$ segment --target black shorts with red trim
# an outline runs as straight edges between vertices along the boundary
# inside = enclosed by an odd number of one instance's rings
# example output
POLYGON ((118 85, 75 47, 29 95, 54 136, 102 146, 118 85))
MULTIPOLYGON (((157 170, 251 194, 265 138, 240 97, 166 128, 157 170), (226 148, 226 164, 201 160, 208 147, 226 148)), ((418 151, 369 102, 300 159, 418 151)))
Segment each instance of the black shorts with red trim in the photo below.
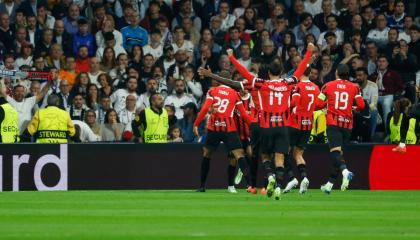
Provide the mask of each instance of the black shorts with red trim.
POLYGON ((311 133, 311 131, 305 130, 301 130, 291 127, 289 128, 290 146, 295 146, 305 150, 308 143, 311 133))
POLYGON ((288 127, 284 126, 280 127, 266 128, 261 128, 261 150, 263 154, 281 153, 286 154, 289 152, 289 148, 290 144, 289 140, 288 127))
POLYGON ((252 147, 253 151, 258 151, 260 150, 261 136, 261 129, 259 123, 260 122, 255 122, 257 123, 251 123, 250 126, 250 143, 252 147))
POLYGON ((344 145, 348 144, 349 141, 351 136, 351 131, 350 129, 338 127, 339 126, 328 125, 326 130, 329 147, 330 149, 338 147, 344 147, 344 145))
POLYGON ((205 147, 211 150, 215 151, 221 142, 223 142, 229 152, 236 149, 242 149, 242 144, 239 135, 236 131, 234 132, 211 131, 208 131, 207 138, 205 143, 205 147))

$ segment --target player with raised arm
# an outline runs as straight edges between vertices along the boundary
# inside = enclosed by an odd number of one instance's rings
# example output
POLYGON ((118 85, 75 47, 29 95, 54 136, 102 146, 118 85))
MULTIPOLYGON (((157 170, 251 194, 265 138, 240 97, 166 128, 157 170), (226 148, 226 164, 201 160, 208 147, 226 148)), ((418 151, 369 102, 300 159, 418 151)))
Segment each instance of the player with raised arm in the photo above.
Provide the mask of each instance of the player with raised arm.
POLYGON ((263 165, 266 171, 268 179, 267 192, 267 196, 271 197, 274 193, 276 201, 280 199, 281 191, 281 185, 284 175, 284 155, 289 152, 288 120, 289 114, 289 101, 292 85, 298 82, 298 78, 300 78, 306 68, 313 51, 314 45, 310 43, 307 48, 308 50, 298 68, 291 78, 280 79, 283 70, 281 64, 276 62, 272 62, 269 67, 269 73, 270 80, 266 80, 257 78, 252 74, 234 58, 232 50, 227 51, 229 58, 236 68, 246 79, 242 82, 238 82, 223 78, 203 69, 200 69, 200 74, 210 77, 222 83, 233 87, 236 89, 245 89, 258 90, 258 94, 260 109, 261 147, 263 165), (274 153, 275 169, 273 172, 271 158, 274 153))
MULTIPOLYGON (((239 95, 236 91, 229 87, 224 85, 220 85, 211 88, 207 93, 206 100, 195 121, 193 130, 195 135, 199 137, 198 130, 198 126, 206 115, 211 107, 213 108, 209 119, 207 125, 208 132, 206 141, 203 150, 203 157, 201 167, 201 179, 200 188, 196 191, 201 192, 205 192, 205 186, 210 165, 210 159, 212 154, 217 148, 222 141, 238 162, 239 166, 245 177, 248 177, 248 168, 236 125, 234 118, 234 112, 236 108, 247 123, 249 124, 250 120, 245 110, 239 95)), ((228 191, 231 193, 236 193, 235 187, 233 185, 228 187, 228 191)))
POLYGON ((329 180, 326 184, 321 186, 321 190, 328 194, 331 192, 334 183, 340 170, 343 176, 341 190, 343 191, 347 189, 353 177, 353 173, 348 170, 343 155, 343 146, 348 142, 351 135, 351 130, 353 126, 353 116, 352 112, 353 108, 353 101, 356 105, 356 111, 364 110, 365 104, 362 96, 361 96, 359 87, 355 84, 349 81, 350 73, 349 67, 343 63, 337 66, 336 75, 337 80, 329 82, 323 86, 322 91, 317 100, 320 101, 316 104, 323 108, 327 105, 327 135, 330 151, 330 156, 332 160, 332 169, 329 180))
MULTIPOLYGON (((291 156, 295 161, 301 177, 300 191, 301 195, 307 191, 309 184, 306 171, 306 163, 303 157, 303 154, 310 136, 313 124, 313 113, 315 109, 315 101, 320 93, 318 86, 309 80, 309 75, 312 68, 308 67, 303 74, 298 84, 296 84, 292 92, 291 110, 290 114, 289 123, 290 125, 289 132, 291 151, 291 156)), ((298 180, 295 178, 288 183, 284 191, 285 194, 298 185, 298 180)))

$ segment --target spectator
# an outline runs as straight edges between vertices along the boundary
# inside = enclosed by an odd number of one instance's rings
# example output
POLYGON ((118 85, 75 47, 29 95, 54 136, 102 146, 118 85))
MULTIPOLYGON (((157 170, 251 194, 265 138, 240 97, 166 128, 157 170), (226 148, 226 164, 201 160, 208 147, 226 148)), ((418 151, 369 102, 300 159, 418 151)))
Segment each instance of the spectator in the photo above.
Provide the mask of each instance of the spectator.
POLYGON ((409 50, 417 56, 417 62, 420 63, 420 40, 419 42, 420 36, 420 32, 419 27, 418 27, 415 25, 410 28, 410 35, 411 41, 409 45, 409 50))
MULTIPOLYGON (((211 29, 212 34, 214 37, 214 41, 219 45, 223 45, 224 40, 225 32, 221 27, 222 27, 222 18, 221 20, 220 16, 216 15, 211 18, 210 31, 211 29)), ((262 18, 262 29, 264 25, 264 20, 262 18)), ((261 24, 261 21, 260 22, 261 24)))
POLYGON ((165 108, 168 113, 168 117, 169 127, 171 128, 177 126, 177 121, 178 123, 177 117, 175 115, 175 107, 172 105, 165 105, 165 108))
POLYGON ((385 47, 384 48, 384 53, 388 56, 386 57, 391 58, 392 56, 393 51, 395 46, 399 45, 398 39, 399 37, 399 33, 397 29, 395 28, 390 28, 389 32, 388 33, 388 41, 385 47))
POLYGON ((98 114, 97 121, 98 123, 103 124, 105 122, 105 118, 106 112, 113 108, 111 108, 111 102, 109 97, 107 96, 103 96, 100 101, 100 105, 98 110, 98 114))
POLYGON ((335 80, 335 69, 336 67, 333 61, 332 61, 331 57, 328 53, 324 53, 321 58, 320 80, 322 82, 325 84, 326 83, 335 80))
POLYGON ((88 108, 93 110, 96 111, 99 109, 100 96, 99 95, 99 90, 97 86, 97 85, 90 83, 87 87, 86 100, 86 104, 88 108))
POLYGON ((378 116, 378 111, 377 106, 379 93, 378 91, 378 87, 376 83, 368 80, 368 76, 369 76, 366 68, 361 67, 356 69, 356 81, 360 87, 362 94, 363 97, 367 104, 368 104, 371 116, 370 120, 370 130, 371 128, 370 136, 371 137, 367 139, 372 139, 375 133, 376 129, 377 122, 378 116))
POLYGON ((196 102, 200 102, 201 97, 203 96, 203 92, 201 83, 198 80, 197 82, 195 76, 194 72, 194 68, 191 66, 187 66, 183 68, 182 73, 183 78, 186 83, 186 92, 190 94, 195 98, 196 102))
POLYGON ((158 30, 153 30, 150 34, 150 42, 149 44, 144 46, 143 49, 143 55, 150 54, 155 58, 153 59, 159 59, 163 54, 163 46, 161 43, 161 32, 158 30))
POLYGON ((176 52, 175 57, 175 64, 174 64, 168 68, 167 73, 167 81, 170 88, 172 89, 174 82, 175 79, 182 79, 182 69, 187 66, 189 65, 188 60, 187 54, 186 50, 182 49, 180 49, 176 52))
POLYGON ((172 21, 172 25, 171 23, 173 30, 176 26, 180 26, 182 24, 182 20, 185 16, 186 17, 190 18, 193 22, 194 24, 194 28, 198 31, 200 31, 202 26, 201 19, 193 13, 192 4, 191 0, 182 0, 180 4, 180 6, 179 13, 175 15, 174 19, 172 21))
POLYGON ((37 47, 37 43, 40 41, 42 32, 41 31, 41 30, 37 28, 37 21, 35 16, 33 15, 29 15, 31 16, 27 16, 27 25, 28 39, 30 43, 37 47))
POLYGON ((224 1, 221 1, 219 5, 219 16, 222 22, 221 25, 220 29, 223 31, 227 31, 229 28, 233 26, 236 19, 237 18, 233 15, 228 12, 230 12, 230 8, 228 2, 224 1))
POLYGON ((168 28, 168 22, 163 19, 160 19, 158 22, 157 28, 161 33, 161 43, 163 46, 170 45, 172 41, 173 35, 172 37, 172 33, 168 28))
POLYGON ((346 29, 350 27, 351 27, 351 21, 354 15, 359 14, 359 1, 357 0, 348 0, 347 8, 342 10, 339 15, 340 16, 339 25, 342 29, 346 29))
POLYGON ((16 60, 15 63, 17 68, 19 68, 24 65, 31 66, 33 65, 33 58, 32 54, 33 50, 33 46, 30 43, 26 42, 21 46, 20 55, 16 60))
POLYGON ((48 14, 47 10, 46 5, 38 4, 37 7, 37 15, 36 13, 38 26, 41 30, 49 29, 53 29, 54 28, 55 18, 52 16, 48 14))
POLYGON ((53 42, 54 42, 61 46, 65 55, 71 55, 73 51, 73 36, 65 31, 65 26, 63 20, 56 20, 54 24, 54 27, 53 32, 54 30, 53 42))
POLYGON ((0 42, 2 42, 3 43, 7 53, 13 53, 14 46, 13 45, 15 37, 15 30, 13 25, 10 25, 10 19, 7 13, 3 13, 1 14, 0 15, 0 42))
POLYGON ((256 30, 255 25, 256 20, 258 16, 257 10, 256 9, 252 7, 249 7, 245 9, 245 13, 243 17, 243 18, 245 21, 245 32, 250 33, 250 34, 254 32, 256 30))
POLYGON ((242 43, 242 41, 240 38, 240 34, 239 30, 236 26, 232 26, 234 27, 229 28, 229 41, 226 41, 226 43, 224 46, 223 51, 226 51, 227 49, 231 49, 234 51, 234 55, 238 58, 240 57, 240 47, 242 43))
MULTIPOLYGON (((289 19, 289 25, 292 29, 293 28, 300 24, 304 21, 304 17, 305 9, 304 2, 301 0, 295 0, 293 6, 292 13, 289 19)), ((270 10, 269 8, 268 10, 270 10)))
POLYGON ((130 124, 134 119, 136 111, 136 104, 137 100, 136 96, 130 95, 129 94, 126 98, 125 108, 119 112, 118 111, 118 116, 120 120, 121 123, 125 125, 130 124))
POLYGON ((26 16, 31 15, 36 16, 37 14, 37 6, 47 6, 47 2, 44 0, 25 0, 23 1, 22 1, 19 7, 19 8, 23 10, 26 16))
POLYGON ((184 142, 183 137, 183 135, 181 129, 178 127, 174 127, 169 130, 170 131, 169 138, 170 142, 175 143, 180 143, 184 142))
POLYGON ((144 19, 140 22, 140 26, 141 26, 149 32, 156 29, 156 27, 160 19, 165 19, 163 20, 167 21, 166 17, 160 13, 160 4, 156 1, 151 1, 149 4, 149 9, 148 7, 147 13, 144 19))
POLYGON ((88 55, 88 47, 83 45, 79 47, 76 61, 75 62, 75 68, 76 72, 84 72, 86 73, 90 71, 90 59, 88 55))
POLYGON ((119 56, 121 54, 125 54, 127 53, 124 48, 120 45, 117 44, 113 33, 111 32, 104 32, 103 35, 104 43, 105 41, 104 47, 99 47, 96 51, 96 57, 102 60, 105 48, 109 47, 113 49, 116 56, 119 56))
POLYGON ((121 29, 121 33, 123 37, 123 46, 126 51, 130 52, 134 45, 139 45, 143 47, 144 46, 148 44, 148 34, 146 30, 139 26, 139 21, 140 23, 139 16, 136 14, 132 14, 129 19, 130 19, 130 25, 125 27, 121 29))
POLYGON ((373 74, 376 70, 376 65, 378 54, 378 50, 377 46, 375 42, 372 41, 367 43, 367 59, 368 61, 367 66, 369 75, 373 74))
POLYGON ((27 31, 25 27, 18 27, 15 34, 14 46, 14 50, 13 48, 10 52, 16 54, 21 52, 21 49, 23 45, 31 44, 27 41, 27 31))
POLYGON ((240 48, 240 56, 242 56, 238 59, 238 63, 239 62, 249 70, 251 70, 251 52, 249 44, 245 43, 243 43, 240 48))
MULTIPOLYGON (((181 107, 183 110, 184 118, 180 120, 179 119, 177 124, 180 128, 180 129, 183 134, 183 138, 185 143, 187 143, 198 142, 198 138, 194 135, 193 130, 193 125, 195 120, 197 116, 198 111, 197 107, 194 102, 190 102, 181 107)), ((199 132, 201 136, 204 132, 204 125, 205 127, 204 121, 200 124, 199 128, 199 132)))
POLYGON ((35 55, 33 58, 33 67, 35 67, 31 70, 44 72, 49 71, 49 68, 46 66, 45 65, 44 57, 40 55, 35 55))
POLYGON ((146 54, 143 59, 143 62, 142 67, 140 70, 141 82, 145 83, 148 79, 152 77, 152 68, 155 63, 155 60, 152 54, 146 54))
POLYGON ((387 22, 386 18, 384 14, 380 14, 376 16, 376 28, 369 31, 369 32, 367 36, 367 41, 375 41, 377 45, 381 48, 382 47, 384 47, 387 42, 388 38, 388 33, 389 29, 387 26, 387 22))
POLYGON ((52 68, 60 69, 64 67, 65 65, 65 57, 63 54, 62 48, 60 44, 56 43, 55 43, 51 45, 50 50, 48 54, 45 58, 45 62, 47 67, 52 68))
POLYGON ((90 127, 94 134, 98 136, 100 140, 100 124, 98 124, 96 117, 97 116, 96 112, 92 110, 88 110, 86 113, 86 117, 85 121, 88 126, 90 127))
POLYGON ((111 109, 107 111, 105 116, 105 120, 103 124, 101 124, 101 137, 102 141, 109 142, 121 141, 122 137, 122 135, 125 126, 120 121, 116 111, 113 109, 111 109))
POLYGON ((155 93, 158 92, 158 83, 156 79, 151 78, 147 80, 146 88, 146 92, 140 95, 140 96, 137 102, 137 106, 142 110, 148 107, 150 107, 150 96, 155 93))
POLYGON ((25 130, 32 118, 32 110, 37 103, 41 101, 49 90, 49 84, 46 84, 38 95, 27 98, 25 98, 25 94, 26 90, 22 85, 18 85, 14 87, 13 92, 13 98, 9 96, 6 96, 6 100, 11 104, 18 114, 18 126, 21 134, 25 130))
POLYGON ((126 72, 128 65, 128 55, 124 53, 121 53, 121 54, 117 56, 116 65, 109 73, 109 74, 113 81, 113 86, 120 88, 124 87, 127 79, 127 72, 126 72))
POLYGON ((78 120, 72 120, 72 121, 74 125, 77 130, 76 131, 78 134, 78 140, 83 143, 90 142, 96 142, 100 141, 100 137, 99 136, 95 134, 88 124, 82 121, 78 120))
POLYGON ((116 67, 116 57, 115 52, 112 47, 106 47, 103 52, 103 55, 100 66, 100 69, 105 72, 109 72, 116 67))
POLYGON ((309 13, 313 16, 315 16, 323 11, 322 8, 322 0, 306 0, 304 3, 305 7, 305 11, 309 13))
POLYGON ((77 21, 79 29, 78 32, 73 35, 73 55, 77 55, 78 51, 81 46, 86 46, 88 49, 88 53, 89 57, 91 57, 95 55, 96 50, 96 46, 95 37, 90 33, 89 32, 89 25, 87 20, 83 18, 82 18, 77 21))
POLYGON ((270 32, 271 33, 276 27, 277 17, 284 15, 284 8, 283 4, 279 3, 275 3, 274 7, 271 14, 271 18, 268 18, 265 22, 264 28, 270 32))
POLYGON ((165 105, 173 105, 175 108, 175 115, 177 118, 179 120, 183 118, 183 112, 181 108, 181 107, 190 102, 192 102, 196 105, 196 101, 192 95, 186 93, 186 85, 184 80, 178 79, 176 80, 175 81, 175 92, 174 94, 170 94, 165 100, 165 105))
POLYGON ((184 17, 182 20, 182 22, 181 26, 183 29, 185 33, 185 39, 191 41, 192 44, 195 45, 199 42, 200 38, 200 32, 196 29, 194 28, 193 24, 192 19, 188 17, 184 17))
POLYGON ((404 26, 403 31, 401 31, 399 35, 399 39, 397 40, 404 40, 408 43, 412 42, 411 41, 410 33, 410 29, 413 25, 414 27, 414 18, 411 16, 407 16, 407 14, 404 18, 404 26))
POLYGON ((275 29, 271 32, 271 38, 274 43, 276 48, 277 48, 281 47, 285 36, 285 33, 287 29, 286 19, 284 15, 281 15, 277 17, 275 25, 275 29))
POLYGON ((403 92, 404 88, 404 83, 401 79, 400 75, 396 72, 388 68, 389 62, 385 55, 380 55, 377 59, 377 70, 368 78, 374 82, 378 85, 379 94, 378 103, 382 109, 382 118, 384 122, 386 122, 387 116, 391 112, 392 104, 394 100, 394 96, 399 95, 403 92))
POLYGON ((87 94, 87 89, 89 84, 90 85, 91 83, 88 75, 86 72, 82 72, 78 74, 76 78, 75 84, 72 89, 70 93, 71 98, 73 98, 75 95, 80 94, 85 98, 87 94))
MULTIPOLYGON (((207 54, 206 58, 209 59, 213 56, 217 56, 220 52, 222 48, 221 47, 221 46, 214 41, 214 37, 212 32, 210 29, 206 28, 202 30, 201 37, 199 44, 197 44, 194 50, 195 52, 194 57, 195 55, 196 63, 200 56, 199 51, 201 47, 201 51, 203 50, 202 46, 207 44, 208 50, 211 52, 207 54)), ((203 55, 203 53, 200 54, 203 55)))
POLYGON ((314 16, 314 24, 323 32, 327 30, 327 24, 326 26, 327 21, 327 19, 326 21, 327 16, 333 15, 338 16, 333 13, 333 5, 332 0, 322 0, 321 6, 322 10, 321 12, 315 15, 314 16))
POLYGON ((326 31, 322 32, 319 36, 317 44, 322 46, 323 49, 327 44, 326 39, 325 41, 325 36, 328 32, 332 32, 335 34, 336 38, 336 44, 339 45, 343 43, 344 39, 344 33, 342 29, 337 28, 338 21, 337 23, 338 18, 334 15, 331 15, 326 17, 327 29, 326 31))
POLYGON ((72 56, 66 56, 65 59, 65 63, 64 68, 62 68, 59 72, 59 78, 62 80, 66 80, 71 87, 75 84, 75 82, 77 74, 75 67, 76 66, 75 62, 75 58, 72 56))
POLYGON ((129 54, 130 57, 129 66, 134 68, 138 71, 142 71, 141 70, 143 63, 143 51, 141 46, 137 45, 133 46, 132 50, 129 54))
POLYGON ((112 85, 112 80, 110 76, 106 73, 101 73, 98 77, 98 81, 100 85, 100 98, 106 97, 110 97, 111 95, 114 91, 114 89, 112 85))
POLYGON ((311 15, 307 13, 303 13, 300 17, 301 19, 301 23, 293 28, 293 32, 296 38, 296 43, 298 47, 303 46, 304 41, 304 37, 309 33, 312 33, 316 38, 317 39, 319 38, 320 32, 319 28, 313 24, 313 19, 311 15))
POLYGON ((119 89, 114 92, 110 97, 111 102, 116 112, 118 112, 124 109, 126 104, 126 98, 128 95, 132 95, 136 97, 137 100, 138 96, 136 92, 137 86, 137 79, 133 77, 129 77, 127 82, 127 86, 126 89, 119 89))
POLYGON ((80 121, 84 120, 86 116, 86 112, 88 109, 86 105, 84 103, 85 101, 82 95, 80 94, 76 94, 73 99, 73 103, 70 108, 69 111, 70 116, 72 120, 80 120, 80 121))
POLYGON ((354 15, 351 21, 351 27, 346 29, 344 33, 344 40, 346 41, 350 41, 353 36, 357 33, 361 35, 361 39, 365 39, 368 33, 367 29, 366 28, 363 24, 363 19, 361 15, 359 14, 355 14, 357 15, 354 15))
POLYGON ((251 7, 251 0, 241 0, 240 3, 240 7, 235 8, 233 12, 233 15, 237 18, 245 14, 245 9, 251 7))
POLYGON ((164 98, 166 98, 168 94, 168 89, 166 80, 164 77, 164 71, 162 67, 158 65, 154 65, 152 69, 153 79, 155 79, 157 82, 158 87, 157 88, 157 92, 161 94, 164 98))
POLYGON ((123 42, 123 38, 121 32, 115 29, 115 23, 112 17, 106 17, 103 21, 102 23, 101 30, 96 33, 95 36, 96 44, 98 48, 104 48, 106 47, 105 40, 105 34, 108 33, 112 33, 115 40, 115 45, 120 46, 122 46, 123 42))
POLYGON ((72 35, 76 34, 79 30, 78 21, 84 17, 81 17, 80 14, 80 10, 78 6, 74 3, 73 3, 69 6, 68 11, 68 15, 63 18, 64 27, 66 32, 72 35))
POLYGON ((97 79, 100 74, 104 72, 100 70, 100 60, 96 57, 91 57, 89 61, 89 65, 90 69, 88 73, 89 78, 92 84, 95 84, 99 89, 100 85, 97 79))
POLYGON ((417 61, 417 57, 413 54, 409 52, 409 46, 405 40, 400 40, 397 44, 393 49, 392 58, 390 61, 390 68, 396 71, 400 76, 405 85, 405 97, 409 99, 412 103, 416 101, 416 73, 420 68, 419 64, 417 61))
POLYGON ((392 15, 387 18, 388 26, 388 27, 392 28, 396 28, 400 31, 402 31, 404 27, 404 18, 406 14, 405 13, 405 6, 403 1, 401 0, 396 0, 394 4, 394 11, 392 15))
POLYGON ((14 0, 5 0, 0 3, 0 14, 6 14, 10 17, 11 21, 11 23, 15 23, 16 11, 18 9, 19 5, 17 2, 16 4, 14 0))
POLYGON ((175 53, 180 49, 182 49, 188 51, 192 56, 192 54, 194 47, 194 46, 191 41, 187 40, 185 40, 185 33, 182 27, 180 26, 176 26, 174 29, 174 43, 173 41, 172 46, 173 48, 175 53))

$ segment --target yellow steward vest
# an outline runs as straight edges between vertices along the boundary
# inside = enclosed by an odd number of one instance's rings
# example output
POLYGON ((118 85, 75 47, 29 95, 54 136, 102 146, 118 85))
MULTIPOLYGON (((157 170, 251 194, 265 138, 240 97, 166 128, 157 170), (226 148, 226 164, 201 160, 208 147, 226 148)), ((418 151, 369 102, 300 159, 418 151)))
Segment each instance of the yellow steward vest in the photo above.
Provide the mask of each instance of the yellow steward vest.
POLYGON ((145 143, 167 143, 167 135, 169 127, 168 116, 166 109, 163 109, 162 113, 160 115, 156 113, 155 113, 150 107, 145 109, 146 123, 146 128, 144 131, 144 139, 145 143))
POLYGON ((20 141, 19 137, 20 133, 18 126, 18 112, 8 103, 6 103, 1 105, 4 111, 4 118, 2 122, 0 127, 1 127, 0 133, 1 135, 1 139, 3 143, 11 143, 18 142, 20 141))
POLYGON ((59 108, 50 106, 44 109, 40 109, 38 113, 39 115, 39 121, 38 128, 36 136, 36 143, 67 143, 68 133, 68 124, 67 126, 69 116, 67 112, 59 108))

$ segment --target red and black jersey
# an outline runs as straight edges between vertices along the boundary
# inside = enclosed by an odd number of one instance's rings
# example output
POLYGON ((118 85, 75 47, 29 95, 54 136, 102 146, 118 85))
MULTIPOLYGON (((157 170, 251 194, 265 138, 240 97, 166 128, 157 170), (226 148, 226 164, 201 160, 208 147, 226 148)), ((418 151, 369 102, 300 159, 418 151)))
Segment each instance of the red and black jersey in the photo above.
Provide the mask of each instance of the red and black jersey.
POLYGON ((215 131, 232 132, 237 131, 237 127, 234 118, 234 110, 237 109, 243 116, 247 122, 249 122, 249 118, 245 112, 244 107, 239 95, 236 91, 229 87, 223 85, 211 88, 207 94, 206 100, 193 126, 198 126, 211 107, 213 107, 213 110, 208 121, 207 128, 211 131, 215 131))
POLYGON ((308 131, 312 130, 313 122, 313 113, 315 109, 315 100, 319 97, 320 91, 317 85, 308 80, 303 80, 294 86, 292 93, 292 101, 291 106, 292 108, 290 114, 289 123, 291 127, 301 130, 308 131))
POLYGON ((290 77, 290 78, 274 80, 266 80, 258 78, 254 78, 251 83, 246 80, 245 79, 242 83, 245 89, 253 88, 258 90, 258 95, 260 110, 260 127, 265 128, 287 126, 288 124, 290 101, 291 88, 294 83, 295 85, 298 81, 296 77, 290 77))
MULTIPOLYGON (((237 125, 239 135, 241 140, 248 140, 250 137, 250 130, 249 125, 243 117, 238 110, 235 110, 235 114, 234 118, 237 125)), ((255 111, 255 107, 253 106, 253 102, 250 94, 245 95, 247 96, 241 97, 242 103, 243 101, 244 108, 247 114, 250 115, 255 111)))
POLYGON ((355 102, 358 110, 364 109, 365 104, 360 92, 359 86, 349 81, 339 79, 334 81, 329 82, 322 87, 322 92, 326 99, 327 111, 327 125, 331 125, 340 127, 348 129, 352 129, 353 125, 353 116, 352 114, 353 102, 355 102))

